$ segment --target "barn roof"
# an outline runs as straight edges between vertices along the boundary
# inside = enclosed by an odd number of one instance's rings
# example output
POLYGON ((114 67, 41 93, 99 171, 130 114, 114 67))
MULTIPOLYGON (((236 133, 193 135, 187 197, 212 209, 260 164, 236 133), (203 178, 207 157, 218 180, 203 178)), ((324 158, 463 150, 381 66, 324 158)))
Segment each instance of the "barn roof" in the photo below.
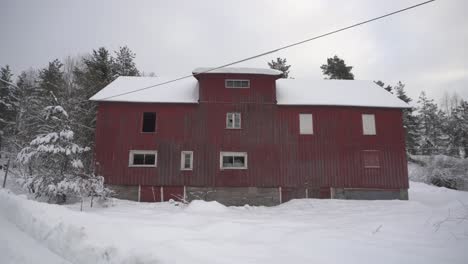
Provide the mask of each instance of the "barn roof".
POLYGON ((410 105, 406 103, 387 91, 380 87, 372 81, 356 80, 315 80, 293 79, 280 79, 276 81, 277 101, 278 105, 316 105, 339 106, 352 106, 375 107, 402 108, 410 108, 410 105))
POLYGON ((188 78, 162 85, 156 86, 140 91, 132 93, 124 94, 125 93, 144 88, 171 80, 174 78, 150 77, 138 77, 120 76, 89 99, 93 101, 104 101, 127 102, 140 102, 179 103, 198 103, 198 81, 194 78, 188 78))
MULTIPOLYGON (((225 67, 227 68, 222 68, 213 70, 207 73, 208 74, 214 73, 235 74, 246 74, 265 75, 269 75, 278 76, 283 74, 281 71, 273 69, 259 68, 248 68, 242 67, 238 68, 234 67, 225 67)), ((200 67, 195 69, 191 72, 194 74, 198 74, 202 73, 211 69, 214 69, 211 67, 200 67)))
MULTIPOLYGON (((345 106, 380 107, 397 108, 409 108, 409 105, 390 93, 378 86, 372 81, 350 80, 315 80, 293 79, 280 79, 276 81, 277 105, 312 105, 345 106)), ((171 78, 151 77, 119 77, 89 99, 93 101, 98 101, 164 103, 198 103, 199 96, 198 87, 198 81, 194 78, 188 78, 143 90, 133 93, 127 93, 135 90, 148 87, 171 80, 171 78)))

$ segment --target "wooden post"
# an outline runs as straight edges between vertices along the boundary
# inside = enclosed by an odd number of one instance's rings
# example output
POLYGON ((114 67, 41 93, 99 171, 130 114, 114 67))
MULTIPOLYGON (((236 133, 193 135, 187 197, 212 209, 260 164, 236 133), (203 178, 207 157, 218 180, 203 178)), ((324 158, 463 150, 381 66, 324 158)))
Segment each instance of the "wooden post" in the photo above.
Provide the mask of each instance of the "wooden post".
POLYGON ((3 188, 5 188, 6 184, 7 176, 9 171, 10 157, 7 162, 6 169, 3 182, 3 188))

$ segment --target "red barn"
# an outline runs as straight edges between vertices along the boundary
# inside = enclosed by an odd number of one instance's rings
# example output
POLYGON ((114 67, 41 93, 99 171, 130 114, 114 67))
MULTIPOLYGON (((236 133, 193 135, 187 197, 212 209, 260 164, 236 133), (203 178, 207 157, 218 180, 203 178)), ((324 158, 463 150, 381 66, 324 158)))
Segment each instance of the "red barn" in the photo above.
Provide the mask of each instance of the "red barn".
POLYGON ((195 199, 215 200, 228 205, 274 205, 296 198, 387 199, 408 199, 408 181, 402 112, 408 105, 370 81, 342 80, 303 81, 294 79, 280 79, 281 72, 269 69, 226 68, 204 73, 208 68, 194 69, 194 77, 153 87, 136 93, 127 92, 167 81, 158 77, 120 77, 92 97, 98 104, 96 135, 96 161, 98 172, 105 177, 106 183, 116 191, 118 197, 148 202, 184 199, 188 201, 195 199))

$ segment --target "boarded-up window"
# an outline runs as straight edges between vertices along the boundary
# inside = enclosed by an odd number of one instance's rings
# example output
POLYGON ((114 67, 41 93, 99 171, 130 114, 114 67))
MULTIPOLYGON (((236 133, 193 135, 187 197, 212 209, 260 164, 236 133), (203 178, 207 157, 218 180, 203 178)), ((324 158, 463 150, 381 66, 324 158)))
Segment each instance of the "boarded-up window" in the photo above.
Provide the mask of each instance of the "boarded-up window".
POLYGON ((375 116, 374 114, 363 114, 362 117, 363 135, 376 135, 375 116))
POLYGON ((193 151, 182 151, 181 154, 181 170, 192 170, 193 168, 193 151))
POLYGON ((156 124, 156 113, 152 112, 145 112, 143 113, 142 132, 155 132, 156 124))
POLYGON ((132 167, 156 167, 157 161, 157 151, 136 150, 131 150, 129 156, 129 166, 132 167))
POLYGON ((227 113, 226 118, 226 128, 233 129, 240 129, 241 127, 241 113, 227 113))
POLYGON ((312 114, 299 114, 299 120, 300 134, 313 134, 313 119, 312 114))
POLYGON ((363 164, 364 168, 380 168, 380 151, 376 150, 365 150, 363 151, 362 152, 363 164))

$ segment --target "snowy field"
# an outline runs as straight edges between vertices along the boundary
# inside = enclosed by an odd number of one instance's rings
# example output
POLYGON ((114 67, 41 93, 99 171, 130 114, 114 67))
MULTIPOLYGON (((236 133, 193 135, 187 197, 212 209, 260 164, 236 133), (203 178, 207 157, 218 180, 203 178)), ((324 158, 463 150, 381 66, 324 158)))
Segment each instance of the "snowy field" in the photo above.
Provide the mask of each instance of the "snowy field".
POLYGON ((0 263, 210 263, 373 263, 468 263, 468 193, 429 186, 422 183, 411 182, 410 201, 357 201, 304 199, 291 201, 276 207, 225 207, 217 203, 197 201, 187 205, 172 203, 138 203, 114 199, 108 207, 90 208, 86 207, 84 212, 79 212, 79 205, 60 206, 36 202, 6 190, 0 190, 0 263))

